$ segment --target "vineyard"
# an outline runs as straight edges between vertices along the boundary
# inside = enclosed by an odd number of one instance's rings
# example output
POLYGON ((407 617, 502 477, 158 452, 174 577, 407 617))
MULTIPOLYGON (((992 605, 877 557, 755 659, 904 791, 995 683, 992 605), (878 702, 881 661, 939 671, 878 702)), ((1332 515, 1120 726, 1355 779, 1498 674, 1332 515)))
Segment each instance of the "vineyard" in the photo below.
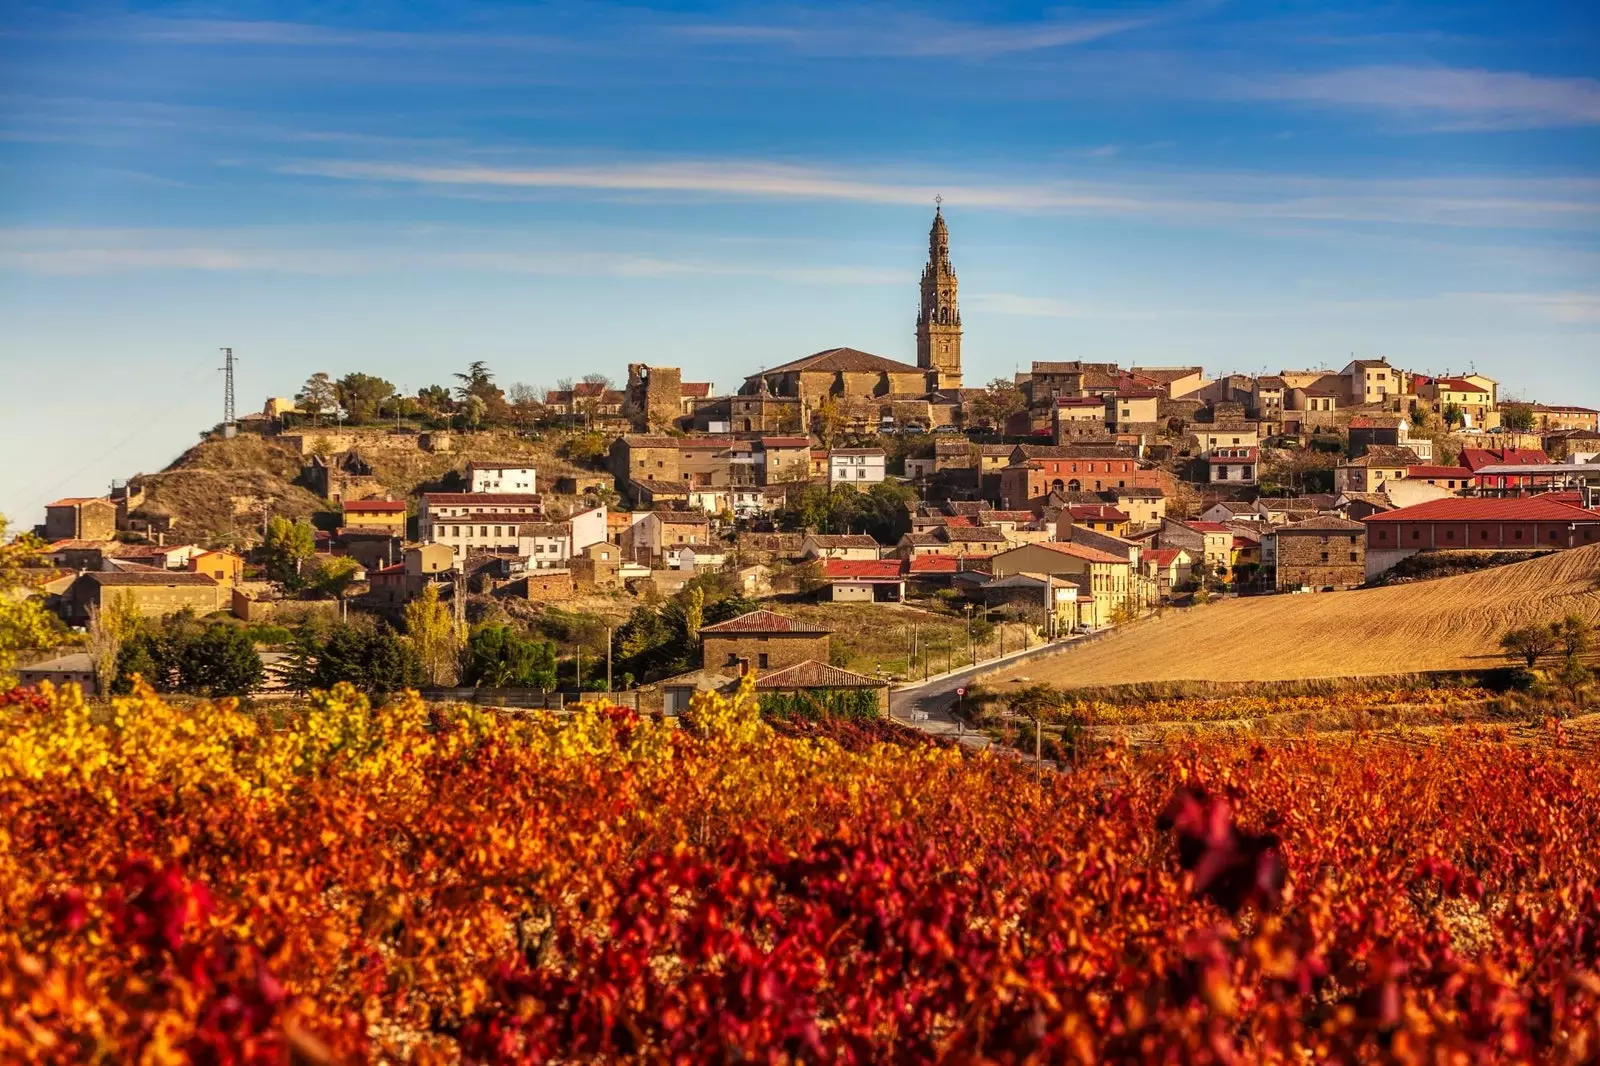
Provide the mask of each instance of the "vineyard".
POLYGON ((99 1063, 993 1062, 1594 1062, 1600 1055, 1600 776, 1592 752, 1564 744, 1504 745, 1490 732, 1462 731, 1443 744, 1403 747, 1361 737, 1253 745, 1203 743, 1143 754, 1119 745, 1088 753, 1072 773, 1040 773, 1016 759, 932 744, 885 722, 762 721, 748 696, 699 700, 680 727, 613 708, 515 718, 405 699, 376 710, 346 687, 267 720, 225 702, 175 709, 146 691, 92 712, 74 694, 15 692, 0 705, 0 1061, 99 1063))

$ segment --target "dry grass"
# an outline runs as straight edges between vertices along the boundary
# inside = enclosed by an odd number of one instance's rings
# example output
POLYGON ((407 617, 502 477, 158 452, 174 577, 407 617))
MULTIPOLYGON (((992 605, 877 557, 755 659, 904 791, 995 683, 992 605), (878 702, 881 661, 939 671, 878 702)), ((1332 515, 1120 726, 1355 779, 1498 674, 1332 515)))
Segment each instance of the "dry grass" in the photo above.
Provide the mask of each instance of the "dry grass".
POLYGON ((983 681, 999 685, 1021 676, 1067 688, 1181 681, 1277 681, 1479 669, 1507 664, 1498 642, 1508 627, 1551 621, 1573 611, 1593 621, 1600 617, 1600 590, 1596 584, 1600 546, 1591 546, 1501 568, 1423 583, 1349 592, 1231 600, 1146 621, 1087 645, 997 671, 983 681))

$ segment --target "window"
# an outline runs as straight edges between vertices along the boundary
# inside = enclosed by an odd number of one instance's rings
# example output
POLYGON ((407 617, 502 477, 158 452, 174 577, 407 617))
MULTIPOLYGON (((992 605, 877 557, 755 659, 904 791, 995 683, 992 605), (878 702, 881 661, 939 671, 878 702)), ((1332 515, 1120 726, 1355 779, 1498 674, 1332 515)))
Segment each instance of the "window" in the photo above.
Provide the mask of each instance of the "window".
POLYGON ((488 526, 479 526, 479 537, 484 538, 488 537, 488 526))
POLYGON ((503 527, 497 525, 494 528, 494 535, 497 539, 503 535, 502 530, 503 527))
POLYGON ((765 670, 768 666, 768 653, 758 653, 758 667, 765 670))
POLYGON ((1354 563, 1358 561, 1358 556, 1356 552, 1349 552, 1349 562, 1354 563))
POLYGON ((1329 552, 1321 552, 1321 561, 1325 563, 1329 562, 1329 552))
POLYGON ((1523 529, 1517 529, 1514 534, 1514 539, 1519 540, 1519 541, 1523 539, 1523 529))

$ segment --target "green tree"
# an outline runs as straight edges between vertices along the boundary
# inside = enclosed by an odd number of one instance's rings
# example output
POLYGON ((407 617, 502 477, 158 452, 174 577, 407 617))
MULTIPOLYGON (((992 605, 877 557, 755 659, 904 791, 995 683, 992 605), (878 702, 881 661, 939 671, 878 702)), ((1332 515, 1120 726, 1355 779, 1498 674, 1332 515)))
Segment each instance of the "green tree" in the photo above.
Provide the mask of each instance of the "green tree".
POLYGON ((1465 424, 1465 413, 1459 404, 1453 403, 1447 403, 1442 412, 1442 419, 1447 427, 1454 429, 1465 424))
POLYGON ((1501 637, 1500 645, 1509 658, 1523 660, 1530 669, 1544 656, 1550 653, 1557 645, 1556 631, 1552 627, 1543 625, 1532 625, 1510 629, 1501 637))
POLYGON ((686 590, 683 602, 684 634, 686 641, 690 643, 698 643, 700 630, 704 624, 705 600, 703 587, 693 587, 686 590))
POLYGON ((317 372, 310 377, 296 397, 297 404, 300 410, 314 419, 320 420, 322 415, 336 410, 338 403, 337 387, 326 372, 317 372))
POLYGON ((1559 646, 1566 660, 1573 661, 1588 653, 1594 646, 1594 629, 1581 615, 1570 613, 1560 621, 1551 624, 1551 632, 1554 642, 1559 646))
POLYGON ((361 568, 357 561, 346 556, 330 558, 318 564, 311 576, 308 585, 312 590, 322 595, 333 598, 342 598, 355 581, 361 568))
POLYGON ((378 700, 403 688, 416 686, 420 680, 420 667, 409 644, 383 625, 372 631, 365 631, 354 626, 340 623, 333 626, 315 655, 315 666, 311 673, 312 687, 327 689, 342 681, 348 682, 378 700))
POLYGON ((1413 427, 1417 429, 1422 429, 1426 427, 1429 421, 1429 410, 1425 407, 1419 406, 1412 409, 1410 413, 1410 421, 1413 427))
POLYGON ((344 408, 350 421, 359 423, 370 422, 377 416, 382 403, 395 394, 394 386, 384 379, 358 372, 353 372, 340 379, 335 386, 337 402, 344 408))
POLYGON ((420 595, 405 606, 404 616, 407 636, 416 654, 424 681, 432 687, 445 687, 455 684, 458 672, 462 639, 450 610, 440 601, 437 583, 429 582, 420 595))
POLYGON ((213 697, 247 695, 260 686, 263 678, 263 664, 248 635, 241 627, 218 622, 192 634, 186 634, 172 649, 179 691, 213 697))
POLYGON ((709 625, 720 623, 761 609, 760 604, 742 595, 732 595, 716 601, 704 609, 704 624, 709 625))
POLYGON ((96 680, 102 687, 102 692, 108 692, 117 677, 117 663, 123 643, 138 630, 140 615, 131 593, 123 590, 102 606, 90 607, 87 648, 94 666, 96 680))
POLYGON ((524 637, 511 625, 486 625, 475 630, 468 641, 464 681, 476 687, 525 687, 549 690, 556 687, 557 662, 554 647, 546 641, 524 637))
POLYGON ((49 572, 38 565, 42 542, 30 533, 23 533, 8 541, 6 537, 7 520, 0 514, 0 689, 8 689, 16 684, 15 665, 18 651, 50 646, 60 628, 54 617, 46 610, 38 589, 49 572))
POLYGON ((313 614, 308 616, 296 629, 284 657, 276 666, 275 673, 280 682, 292 691, 303 694, 316 687, 321 653, 327 638, 327 622, 319 615, 313 614))
POLYGON ((417 400, 422 409, 433 415, 440 416, 453 414, 455 405, 450 389, 444 386, 434 385, 418 389, 417 400))
POLYGON ((1527 433, 1533 431, 1535 427, 1535 416, 1531 406, 1523 404, 1501 406, 1501 413, 1502 425, 1506 428, 1514 431, 1527 433))
POLYGON ((304 564, 313 557, 315 550, 315 531, 307 520, 294 521, 275 515, 269 521, 263 547, 265 570, 269 579, 280 582, 290 589, 300 588, 304 564))
POLYGON ((461 403, 461 418, 464 426, 470 430, 476 431, 481 425, 487 415, 488 409, 487 403, 482 397, 475 395, 467 395, 461 403))
POLYGON ((1026 409, 1027 401, 1021 389, 1010 379, 999 377, 990 381, 979 394, 969 402, 969 416, 983 426, 1002 427, 1010 417, 1026 409))

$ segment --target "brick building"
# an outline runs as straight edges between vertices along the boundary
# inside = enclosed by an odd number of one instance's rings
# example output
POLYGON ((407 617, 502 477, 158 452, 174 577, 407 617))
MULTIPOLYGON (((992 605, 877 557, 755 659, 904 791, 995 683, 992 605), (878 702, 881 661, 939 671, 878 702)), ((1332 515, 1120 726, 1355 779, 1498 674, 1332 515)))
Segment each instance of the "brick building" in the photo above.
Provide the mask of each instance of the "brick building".
POLYGON ((1274 528, 1261 539, 1261 561, 1268 578, 1279 592, 1304 587, 1319 589, 1328 587, 1343 588, 1361 584, 1365 580, 1366 528, 1363 523, 1330 516, 1318 517, 1274 528))

